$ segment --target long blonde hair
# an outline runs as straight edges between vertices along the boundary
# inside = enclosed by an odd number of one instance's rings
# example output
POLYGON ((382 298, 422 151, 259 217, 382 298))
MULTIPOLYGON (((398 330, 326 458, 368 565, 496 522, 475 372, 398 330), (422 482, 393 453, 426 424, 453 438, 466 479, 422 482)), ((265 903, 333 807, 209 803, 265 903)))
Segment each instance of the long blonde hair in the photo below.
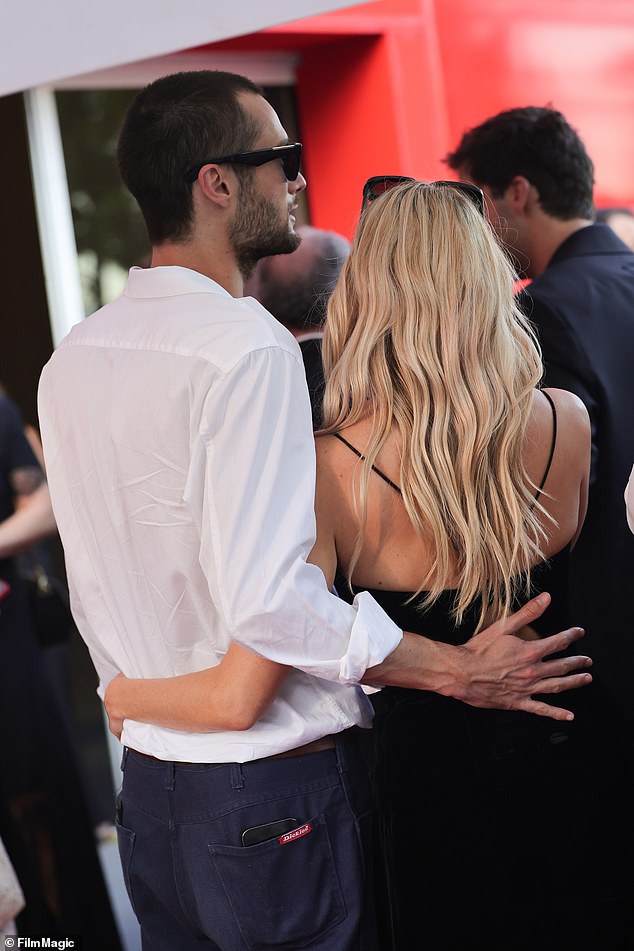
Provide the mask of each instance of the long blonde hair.
POLYGON ((369 472, 387 438, 395 431, 402 451, 400 481, 406 511, 418 535, 432 540, 436 559, 415 595, 427 590, 422 606, 432 603, 450 584, 457 570, 460 580, 453 611, 459 624, 467 608, 481 598, 480 630, 486 619, 507 614, 522 582, 528 591, 531 565, 541 560, 544 534, 537 517, 534 489, 522 462, 522 445, 531 408, 533 391, 543 372, 536 336, 514 301, 515 273, 491 228, 465 194, 452 187, 415 182, 398 185, 377 199, 363 212, 351 252, 329 303, 323 351, 327 384, 324 401, 324 431, 335 432, 371 416, 372 434, 362 471, 359 499, 360 532, 347 576, 351 577, 363 544, 369 472))

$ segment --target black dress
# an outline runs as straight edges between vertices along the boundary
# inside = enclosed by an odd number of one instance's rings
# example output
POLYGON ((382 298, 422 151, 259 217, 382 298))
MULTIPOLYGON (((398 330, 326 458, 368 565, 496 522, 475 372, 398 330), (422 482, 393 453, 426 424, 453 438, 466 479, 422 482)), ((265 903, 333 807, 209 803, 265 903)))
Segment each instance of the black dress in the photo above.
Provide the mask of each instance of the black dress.
POLYGON ((311 404, 313 429, 317 430, 322 424, 322 408, 325 385, 322 357, 322 335, 314 335, 298 341, 302 354, 311 404))
MULTIPOLYGON (((0 834, 25 893, 26 907, 16 920, 20 936, 80 936, 91 951, 119 951, 121 947, 100 865, 82 785, 64 718, 55 698, 33 630, 29 604, 15 559, 1 558, 0 577, 10 584, 10 594, 0 602, 0 748, 3 754, 0 775, 0 834)), ((14 512, 12 476, 19 469, 40 467, 24 435, 21 417, 12 402, 0 393, 0 523, 14 512)))
MULTIPOLYGON (((574 723, 562 723, 524 713, 478 709, 436 694, 387 687, 373 698, 376 713, 374 781, 377 843, 377 889, 384 949, 482 949, 501 951, 618 948, 633 933, 631 921, 632 789, 617 739, 619 724, 590 686, 561 701, 576 710, 574 723)), ((424 615, 404 603, 408 593, 371 591, 390 616, 404 629, 459 644, 472 632, 474 619, 456 632, 449 620, 451 595, 442 598, 424 615)))
MULTIPOLYGON (((632 878, 632 785, 622 752, 619 720, 593 685, 567 694, 558 702, 576 712, 572 724, 518 712, 478 709, 434 693, 387 687, 372 697, 375 710, 374 746, 375 856, 377 903, 382 951, 442 951, 589 951, 634 946, 631 920, 632 878)), ((480 609, 474 608, 457 628, 450 617, 455 592, 447 591, 425 612, 408 602, 412 592, 369 591, 400 628, 446 643, 464 644, 475 629, 480 609)), ((533 591, 548 590, 554 602, 535 626, 544 635, 580 622, 567 616, 566 589, 568 552, 567 548, 533 571, 533 591)), ((340 596, 350 599, 360 590, 339 577, 336 583, 340 596)))

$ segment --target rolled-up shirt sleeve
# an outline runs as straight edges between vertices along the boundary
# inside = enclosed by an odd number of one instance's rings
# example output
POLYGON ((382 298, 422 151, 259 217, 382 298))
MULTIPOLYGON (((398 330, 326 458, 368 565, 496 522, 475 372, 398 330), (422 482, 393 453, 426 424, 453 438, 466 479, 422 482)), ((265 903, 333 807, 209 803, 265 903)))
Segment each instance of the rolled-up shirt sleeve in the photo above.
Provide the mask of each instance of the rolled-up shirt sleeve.
POLYGON ((361 593, 351 605, 329 592, 322 570, 306 561, 315 540, 314 492, 315 486, 315 456, 309 399, 301 360, 285 349, 272 347, 250 352, 211 386, 204 407, 187 483, 186 500, 200 520, 200 560, 213 598, 231 639, 263 656, 328 680, 357 684, 367 669, 380 663, 396 648, 403 634, 368 593, 361 593))

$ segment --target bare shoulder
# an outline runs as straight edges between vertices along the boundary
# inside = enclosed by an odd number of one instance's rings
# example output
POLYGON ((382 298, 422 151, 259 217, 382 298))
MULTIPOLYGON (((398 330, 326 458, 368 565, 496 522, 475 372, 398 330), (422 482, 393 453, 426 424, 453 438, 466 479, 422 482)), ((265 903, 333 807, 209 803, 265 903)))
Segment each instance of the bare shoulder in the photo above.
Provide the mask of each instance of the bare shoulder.
MULTIPOLYGON (((553 477, 568 485, 579 477, 582 482, 586 481, 589 473, 591 450, 591 426, 588 411, 579 397, 567 390, 550 388, 544 391, 554 404, 557 416, 556 451, 553 463, 553 477)), ((546 402, 542 393, 541 402, 546 402)), ((549 408, 545 406, 546 412, 551 412, 549 408)))
POLYGON ((315 445, 317 462, 318 468, 325 469, 331 468, 339 454, 340 441, 334 435, 328 434, 315 434, 315 445))
POLYGON ((332 502, 333 493, 336 493, 342 481, 343 471, 346 467, 341 451, 343 444, 333 435, 320 434, 315 436, 317 476, 317 492, 319 497, 330 496, 332 502))
POLYGON ((547 388, 542 392, 549 396, 555 405, 558 421, 565 422, 567 427, 575 428, 578 433, 585 431, 590 432, 590 421, 588 411, 581 399, 570 391, 556 388, 547 388))
POLYGON ((346 467, 346 462, 339 449, 345 447, 332 435, 315 435, 316 455, 316 476, 315 509, 317 525, 317 541, 310 560, 320 565, 330 584, 334 577, 342 535, 346 535, 353 521, 350 496, 346 489, 350 482, 346 467))

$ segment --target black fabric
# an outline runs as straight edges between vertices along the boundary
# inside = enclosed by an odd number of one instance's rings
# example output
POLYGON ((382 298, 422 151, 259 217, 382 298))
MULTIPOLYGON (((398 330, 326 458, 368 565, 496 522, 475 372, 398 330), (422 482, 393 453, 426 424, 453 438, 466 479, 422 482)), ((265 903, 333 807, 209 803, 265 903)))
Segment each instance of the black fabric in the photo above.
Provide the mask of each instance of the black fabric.
POLYGON ((544 396, 549 403, 552 411, 553 419, 553 427, 551 443, 549 454, 545 470, 539 485, 538 490, 535 496, 535 502, 537 502, 542 492, 547 478, 550 471, 554 455, 557 437, 557 416, 555 404, 550 396, 547 392, 542 391, 544 396))
MULTIPOLYGON (((586 688, 554 700, 576 710, 574 723, 562 723, 517 712, 477 709, 437 694, 387 687, 372 697, 375 709, 374 790, 376 889, 382 951, 481 949, 485 951, 560 951, 565 948, 583 951, 622 946, 632 935, 630 908, 632 890, 631 849, 634 842, 631 817, 632 783, 619 749, 623 740, 618 722, 597 688, 586 688)), ((426 612, 407 602, 411 592, 369 591, 401 628, 447 643, 465 644, 474 629, 478 609, 471 610, 457 629, 449 619, 456 592, 447 591, 426 612)), ((563 551, 535 570, 534 591, 548 589, 555 598, 540 627, 549 634, 564 626, 568 550, 563 551)), ((355 592, 339 577, 337 590, 349 600, 355 592)))
POLYGON ((65 585, 51 573, 47 573, 40 561, 27 562, 24 570, 23 581, 27 594, 33 628, 39 645, 44 649, 68 642, 73 628, 73 618, 70 610, 68 593, 65 585))
POLYGON ((307 339, 298 341, 301 350, 305 368, 307 382, 311 403, 314 430, 318 429, 322 422, 322 407, 325 384, 322 360, 322 337, 312 337, 307 339))
POLYGON ((579 395, 589 410, 593 430, 592 472, 587 519, 570 561, 572 620, 587 630, 584 646, 594 659, 594 677, 619 707, 619 714, 634 728, 634 695, 630 673, 634 656, 634 603, 627 593, 634 578, 634 538, 626 523, 623 494, 634 459, 634 255, 606 225, 593 225, 578 230, 560 246, 545 271, 526 288, 519 300, 537 329, 545 363, 545 386, 565 388, 579 395))

